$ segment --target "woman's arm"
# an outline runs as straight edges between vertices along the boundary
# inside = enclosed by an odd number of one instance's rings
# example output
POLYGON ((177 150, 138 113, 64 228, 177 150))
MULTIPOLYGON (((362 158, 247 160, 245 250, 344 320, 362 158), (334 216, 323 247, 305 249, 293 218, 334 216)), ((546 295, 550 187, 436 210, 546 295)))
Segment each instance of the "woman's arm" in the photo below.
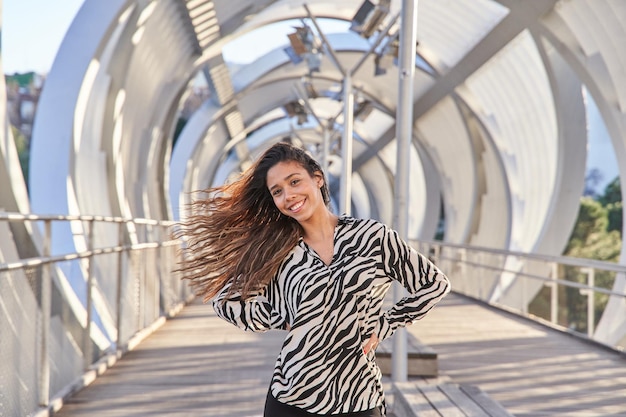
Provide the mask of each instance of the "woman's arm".
POLYGON ((230 285, 226 285, 213 300, 213 307, 219 317, 246 331, 260 332, 264 332, 271 329, 287 329, 287 322, 272 306, 265 296, 266 289, 256 296, 243 300, 238 293, 226 298, 230 285))
POLYGON ((410 294, 398 302, 380 317, 375 333, 381 341, 391 336, 396 329, 410 324, 414 321, 423 318, 450 290, 450 283, 447 277, 432 262, 412 248, 398 236, 397 232, 384 226, 384 235, 382 241, 382 249, 384 266, 387 274, 393 279, 399 281, 410 294))

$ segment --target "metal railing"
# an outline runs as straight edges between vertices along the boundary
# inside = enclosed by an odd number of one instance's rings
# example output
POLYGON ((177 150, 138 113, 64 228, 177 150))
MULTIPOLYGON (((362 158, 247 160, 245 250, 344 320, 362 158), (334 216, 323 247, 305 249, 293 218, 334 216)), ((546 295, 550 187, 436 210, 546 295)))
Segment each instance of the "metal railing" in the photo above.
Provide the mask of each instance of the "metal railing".
MULTIPOLYGON (((60 408, 65 398, 109 366, 192 297, 192 292, 176 270, 179 255, 178 242, 170 239, 173 222, 94 216, 47 216, 0 213, 0 416, 46 415, 60 408)), ((606 343, 607 334, 598 335, 597 326, 612 299, 624 303, 626 295, 613 289, 616 279, 623 279, 626 266, 583 259, 524 254, 491 249, 422 241, 412 243, 421 253, 430 254, 451 280, 454 291, 539 321, 621 351, 626 348, 626 338, 622 334, 616 343, 606 343)))
POLYGON ((170 239, 172 222, 97 216, 47 216, 0 213, 0 416, 36 415, 60 408, 65 397, 116 361, 124 352, 132 348, 145 333, 156 327, 179 309, 193 295, 176 270, 179 243, 170 239))
MULTIPOLYGON (((417 250, 432 257, 440 268, 450 277, 454 291, 535 320, 561 330, 622 352, 626 351, 626 334, 609 334, 597 331, 598 324, 605 314, 610 315, 608 304, 621 305, 626 301, 626 292, 618 292, 613 288, 617 279, 625 280, 626 266, 615 263, 576 258, 529 254, 492 249, 449 244, 435 241, 431 242, 411 242, 417 250)), ((605 319, 615 320, 614 316, 605 319)))

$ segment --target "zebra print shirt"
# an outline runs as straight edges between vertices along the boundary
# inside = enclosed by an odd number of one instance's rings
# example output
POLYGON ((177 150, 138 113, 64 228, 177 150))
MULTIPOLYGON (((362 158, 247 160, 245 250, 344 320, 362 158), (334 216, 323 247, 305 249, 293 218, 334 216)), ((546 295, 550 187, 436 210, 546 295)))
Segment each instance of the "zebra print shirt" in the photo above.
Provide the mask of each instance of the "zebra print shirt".
POLYGON ((228 287, 224 288, 213 301, 214 308, 220 317, 245 330, 262 332, 271 329, 290 329, 277 359, 270 387, 271 393, 278 401, 295 406, 314 414, 336 414, 361 411, 385 406, 381 372, 375 362, 374 352, 364 355, 362 348, 374 331, 381 341, 389 337, 397 329, 423 317, 449 290, 449 280, 437 267, 399 238, 396 232, 379 222, 341 216, 334 233, 334 251, 332 263, 328 267, 302 239, 282 263, 274 278, 261 294, 247 300, 235 297, 225 300, 228 287), (385 312, 381 311, 384 297, 393 280, 398 281, 411 293, 385 312))

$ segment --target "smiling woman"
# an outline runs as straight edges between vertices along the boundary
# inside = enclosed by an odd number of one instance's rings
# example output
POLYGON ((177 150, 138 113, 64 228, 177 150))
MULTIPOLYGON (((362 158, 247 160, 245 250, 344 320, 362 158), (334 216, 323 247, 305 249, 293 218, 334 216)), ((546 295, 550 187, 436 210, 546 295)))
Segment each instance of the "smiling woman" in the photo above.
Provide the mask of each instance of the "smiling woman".
POLYGON ((181 268, 196 290, 207 301, 212 298, 215 311, 223 319, 245 330, 262 332, 273 329, 288 331, 276 364, 266 401, 264 417, 318 416, 322 415, 371 417, 384 416, 386 411, 381 372, 375 361, 375 350, 379 342, 391 336, 395 330, 423 317, 448 293, 450 286, 447 277, 432 263, 401 240, 397 233, 378 221, 358 219, 344 215, 338 216, 330 211, 328 186, 319 163, 303 150, 285 143, 277 143, 271 147, 237 180, 232 183, 205 191, 208 197, 193 202, 191 214, 178 230, 178 237, 187 241, 185 260, 181 268), (386 311, 381 310, 384 298, 393 281, 399 281, 410 294, 386 311))

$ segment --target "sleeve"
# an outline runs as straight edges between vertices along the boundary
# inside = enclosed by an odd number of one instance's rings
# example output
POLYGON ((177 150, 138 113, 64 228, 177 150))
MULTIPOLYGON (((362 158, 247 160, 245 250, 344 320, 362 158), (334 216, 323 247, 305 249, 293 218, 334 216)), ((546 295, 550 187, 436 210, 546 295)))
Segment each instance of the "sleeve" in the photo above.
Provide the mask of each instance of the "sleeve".
POLYGON ((381 242, 384 268, 387 275, 402 284, 409 294, 394 305, 380 316, 375 331, 381 341, 391 336, 396 330, 424 317, 450 290, 450 281, 431 261, 411 247, 398 236, 397 232, 384 226, 384 235, 381 242))
POLYGON ((244 300, 238 292, 226 299, 230 284, 227 284, 213 300, 213 307, 217 315, 221 318, 246 331, 260 332, 264 332, 271 329, 287 329, 287 323, 284 317, 277 311, 273 307, 266 297, 269 288, 266 288, 257 295, 244 300))

